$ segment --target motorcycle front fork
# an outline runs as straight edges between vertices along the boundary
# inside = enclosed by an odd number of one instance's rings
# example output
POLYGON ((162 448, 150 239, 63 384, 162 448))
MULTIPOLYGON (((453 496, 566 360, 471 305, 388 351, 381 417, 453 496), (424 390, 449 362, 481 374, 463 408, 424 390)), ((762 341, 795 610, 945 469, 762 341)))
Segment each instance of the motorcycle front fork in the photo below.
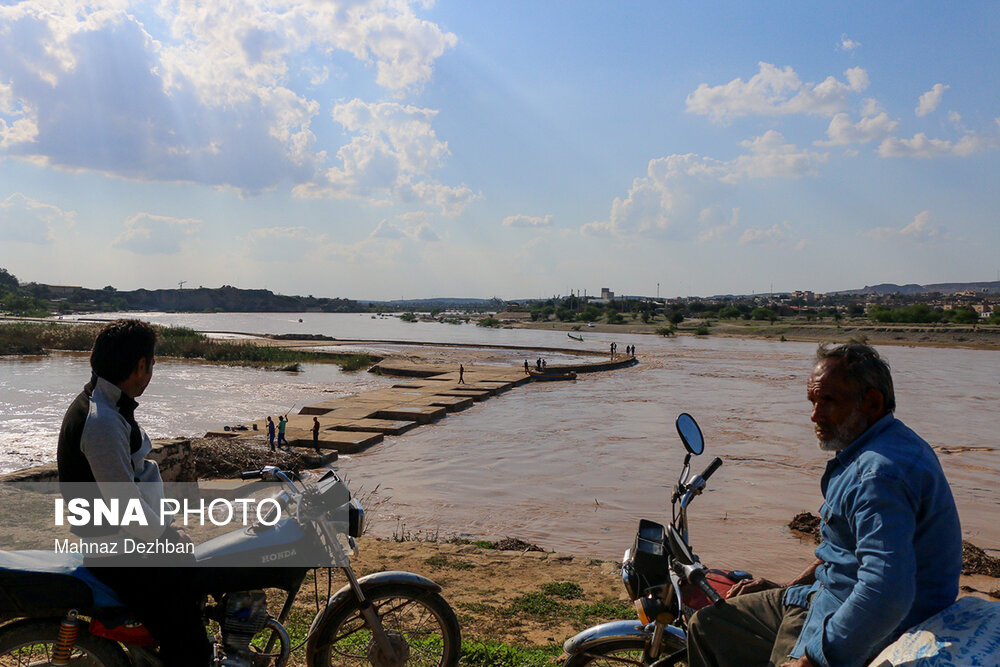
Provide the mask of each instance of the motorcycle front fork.
POLYGON ((687 654, 686 646, 681 649, 669 652, 665 655, 661 656, 662 650, 666 645, 664 642, 665 626, 659 622, 655 623, 653 632, 649 646, 650 646, 648 660, 649 667, 674 667, 678 660, 685 659, 687 654))
POLYGON ((376 644, 379 648, 383 656, 387 658, 390 663, 394 663, 397 659, 396 651, 382 625, 381 620, 376 612, 372 603, 368 600, 351 567, 348 565, 341 568, 347 577, 349 584, 357 599, 360 611, 371 631, 376 644))

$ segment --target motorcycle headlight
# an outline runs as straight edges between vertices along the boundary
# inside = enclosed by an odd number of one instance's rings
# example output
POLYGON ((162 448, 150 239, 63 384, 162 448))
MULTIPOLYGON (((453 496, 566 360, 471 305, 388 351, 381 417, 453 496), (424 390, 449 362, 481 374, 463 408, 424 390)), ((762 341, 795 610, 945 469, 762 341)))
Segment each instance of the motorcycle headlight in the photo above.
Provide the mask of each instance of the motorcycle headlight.
POLYGON ((674 615, 663 601, 657 597, 653 596, 646 596, 635 600, 634 605, 639 619, 645 626, 655 620, 665 625, 672 623, 675 619, 674 615))
POLYGON ((358 501, 352 498, 349 505, 349 519, 348 534, 352 537, 359 537, 363 534, 365 526, 365 514, 364 510, 358 501))

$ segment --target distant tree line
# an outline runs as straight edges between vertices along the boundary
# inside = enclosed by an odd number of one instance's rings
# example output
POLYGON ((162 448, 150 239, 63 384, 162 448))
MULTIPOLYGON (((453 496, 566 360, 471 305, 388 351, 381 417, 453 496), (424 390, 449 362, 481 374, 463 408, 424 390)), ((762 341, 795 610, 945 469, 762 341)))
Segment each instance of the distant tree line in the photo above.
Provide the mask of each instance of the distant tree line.
POLYGON ((226 285, 219 288, 203 288, 120 291, 109 285, 101 289, 70 288, 34 283, 20 284, 17 278, 5 269, 0 268, 0 311, 22 316, 46 316, 53 313, 162 310, 189 312, 366 312, 368 308, 351 299, 337 298, 325 298, 279 295, 264 289, 241 289, 226 285))
MULTIPOLYGON (((869 319, 875 322, 884 323, 909 323, 928 324, 939 323, 976 324, 981 321, 978 312, 969 307, 958 307, 950 309, 935 308, 923 303, 913 305, 894 308, 878 305, 873 305, 868 312, 869 319)), ((1000 312, 994 312, 989 321, 995 323, 1000 321, 1000 312)))
MULTIPOLYGON (((856 301, 849 301, 840 296, 808 302, 799 297, 780 301, 749 297, 739 297, 712 299, 691 299, 660 303, 647 299, 614 299, 604 302, 597 302, 574 296, 532 302, 528 307, 532 321, 589 322, 603 321, 613 325, 641 319, 643 323, 663 321, 675 326, 688 318, 704 320, 740 320, 775 322, 788 317, 802 318, 808 321, 828 319, 838 323, 846 317, 857 318, 865 317, 873 322, 916 323, 928 324, 939 323, 975 324, 981 321, 978 314, 972 307, 962 306, 946 309, 921 303, 895 306, 875 304, 869 307, 856 301)), ((1000 310, 990 318, 990 323, 1000 323, 1000 310)))

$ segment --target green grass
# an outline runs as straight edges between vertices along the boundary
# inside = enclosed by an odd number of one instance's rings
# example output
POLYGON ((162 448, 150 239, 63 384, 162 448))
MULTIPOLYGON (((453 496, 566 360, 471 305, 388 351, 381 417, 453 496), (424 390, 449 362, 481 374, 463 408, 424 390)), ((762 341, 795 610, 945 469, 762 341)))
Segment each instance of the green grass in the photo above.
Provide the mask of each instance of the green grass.
POLYGON ((553 664, 554 658, 562 653, 561 646, 553 645, 541 647, 535 646, 520 646, 493 641, 463 640, 460 660, 459 664, 463 667, 548 667, 553 664))
POLYGON ((565 599, 575 599, 582 598, 584 593, 582 587, 578 584, 574 582, 563 581, 561 582, 550 582, 543 585, 541 589, 544 594, 565 599))
POLYGON ((475 568, 475 565, 466 561, 458 560, 451 560, 443 556, 437 555, 427 558, 424 562, 425 564, 435 569, 446 567, 458 570, 470 570, 475 568))
POLYGON ((497 611, 502 616, 517 616, 522 615, 541 620, 558 616, 572 620, 579 626, 584 627, 591 624, 617 618, 632 618, 635 613, 631 604, 609 599, 602 600, 595 603, 570 603, 565 600, 582 598, 585 594, 580 586, 570 582, 554 582, 543 585, 539 591, 531 592, 516 597, 497 611))
POLYGON ((0 323, 0 354, 43 354, 49 349, 64 350, 76 350, 89 351, 99 330, 99 325, 74 325, 55 323, 12 322, 0 323))
MULTIPOLYGON (((305 362, 338 364, 346 371, 355 371, 368 368, 379 359, 366 354, 330 354, 243 342, 221 341, 211 339, 201 333, 186 327, 156 327, 158 340, 156 350, 156 356, 203 360, 219 363, 284 368, 305 362)), ((44 354, 48 349, 90 351, 101 325, 76 325, 61 323, 40 323, 17 322, 0 324, 0 354, 44 354)))

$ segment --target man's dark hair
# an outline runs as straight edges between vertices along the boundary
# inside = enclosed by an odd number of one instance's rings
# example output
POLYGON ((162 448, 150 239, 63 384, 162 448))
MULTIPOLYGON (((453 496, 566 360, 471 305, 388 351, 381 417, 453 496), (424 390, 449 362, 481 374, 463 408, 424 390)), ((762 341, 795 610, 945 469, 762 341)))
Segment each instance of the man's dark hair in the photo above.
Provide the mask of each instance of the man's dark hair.
POLYGON ((882 394, 885 410, 890 412, 895 409, 895 401, 893 385, 890 369, 888 364, 872 346, 859 343, 849 343, 831 347, 820 344, 816 354, 817 363, 824 361, 837 361, 841 363, 848 381, 853 382, 859 389, 859 401, 869 389, 874 389, 882 394))
POLYGON ((155 330, 150 324, 134 319, 121 319, 109 323, 103 327, 96 337, 90 358, 91 368, 97 375, 114 384, 118 384, 130 376, 142 357, 152 362, 157 337, 155 330))

